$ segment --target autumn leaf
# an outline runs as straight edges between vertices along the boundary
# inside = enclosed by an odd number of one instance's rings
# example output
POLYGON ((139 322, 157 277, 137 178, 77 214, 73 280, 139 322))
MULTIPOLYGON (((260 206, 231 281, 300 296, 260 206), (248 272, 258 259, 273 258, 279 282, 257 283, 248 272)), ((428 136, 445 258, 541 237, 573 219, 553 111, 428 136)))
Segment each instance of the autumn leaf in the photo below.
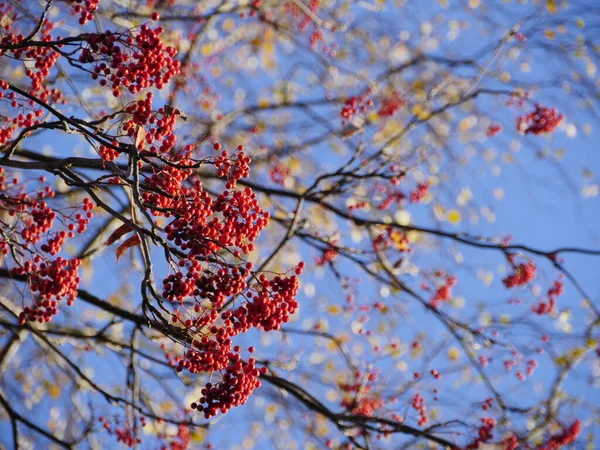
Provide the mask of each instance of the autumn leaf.
POLYGON ((5 14, 0 17, 0 27, 4 28, 8 30, 12 24, 13 22, 13 20, 7 15, 9 14, 5 14))
POLYGON ((453 225, 457 225, 461 221, 462 217, 461 212, 455 209, 451 209, 453 210, 448 211, 447 216, 449 222, 453 225))
POLYGON ((351 121, 342 131, 342 139, 347 139, 356 135, 364 130, 365 119, 359 116, 354 116, 351 121))
POLYGON ((354 126, 356 125, 350 124, 349 125, 345 127, 342 131, 342 137, 343 139, 347 139, 356 135, 362 131, 364 129, 354 126))
POLYGON ((170 115, 175 115, 184 122, 187 121, 187 117, 185 113, 184 113, 180 110, 175 108, 168 104, 164 106, 165 114, 170 115))
POLYGON ((116 252, 117 259, 117 263, 119 259, 127 249, 134 247, 140 244, 142 242, 141 241, 140 237, 136 234, 136 235, 132 236, 122 243, 118 248, 116 252))
POLYGON ((139 125, 135 133, 135 145, 138 150, 143 150, 145 146, 145 142, 146 132, 144 128, 140 126, 139 125))
POLYGON ((129 224, 125 223, 124 223, 111 234, 106 243, 107 247, 111 245, 118 240, 123 236, 131 231, 132 231, 132 229, 129 224))
POLYGON ((61 393, 61 391, 60 387, 54 384, 48 389, 49 395, 54 399, 59 398, 61 393))

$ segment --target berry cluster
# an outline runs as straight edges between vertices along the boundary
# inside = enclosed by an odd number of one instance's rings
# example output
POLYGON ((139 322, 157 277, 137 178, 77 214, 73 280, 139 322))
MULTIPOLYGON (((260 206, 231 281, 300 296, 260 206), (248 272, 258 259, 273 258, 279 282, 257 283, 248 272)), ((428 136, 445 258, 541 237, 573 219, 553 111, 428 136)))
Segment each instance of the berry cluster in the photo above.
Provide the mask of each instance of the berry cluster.
POLYGON ((375 252, 386 250, 393 247, 395 249, 403 253, 405 252, 409 253, 413 251, 410 247, 410 242, 406 234, 395 230, 391 227, 386 227, 384 232, 378 234, 373 240, 373 249, 375 252))
POLYGON ((410 195, 410 202, 413 203, 417 203, 422 202, 428 192, 430 185, 428 182, 424 182, 426 183, 421 183, 417 185, 416 189, 411 192, 410 195))
POLYGON ((401 206, 406 198, 406 196, 404 193, 400 192, 393 192, 389 194, 388 195, 385 199, 378 207, 379 210, 387 210, 392 204, 396 203, 401 206))
MULTIPOLYGON (((299 286, 299 279, 294 275, 290 277, 283 277, 277 276, 269 281, 264 274, 259 277, 260 285, 260 290, 256 293, 248 292, 247 296, 251 299, 245 306, 241 306, 233 312, 233 316, 236 320, 233 326, 244 330, 248 325, 255 327, 259 327, 267 331, 278 330, 283 323, 289 322, 290 316, 294 314, 298 308, 298 304, 295 298, 298 292, 299 286)), ((300 267, 296 269, 296 273, 301 273, 302 269, 300 267)))
MULTIPOLYGON (((223 373, 222 382, 207 384, 199 401, 193 404, 192 408, 203 412, 207 418, 245 402, 253 390, 260 385, 258 378, 260 373, 251 357, 246 363, 240 355, 241 349, 232 343, 232 338, 253 328, 269 331, 278 329, 297 311, 298 275, 302 273, 303 262, 296 267, 293 275, 278 275, 270 277, 252 272, 253 265, 239 260, 254 250, 254 242, 269 221, 270 214, 262 210, 255 194, 249 187, 237 189, 238 181, 248 176, 250 160, 241 144, 232 155, 217 143, 212 145, 217 157, 204 159, 203 163, 213 165, 218 177, 224 178, 226 189, 215 197, 207 192, 199 179, 191 179, 194 147, 189 145, 175 153, 174 146, 174 131, 176 112, 164 108, 155 113, 151 109, 152 96, 148 94, 145 99, 131 104, 127 112, 133 117, 122 126, 128 131, 144 126, 146 143, 151 144, 150 151, 140 151, 141 156, 161 153, 168 164, 152 166, 153 174, 146 176, 142 191, 142 197, 151 214, 172 219, 165 227, 167 241, 178 250, 177 270, 164 278, 162 296, 174 306, 172 321, 181 325, 195 337, 184 354, 176 357, 168 355, 169 364, 180 372, 185 370, 191 373, 223 373), (153 146, 158 141, 163 143, 159 149, 153 146), (242 302, 229 308, 233 300, 242 302)), ((251 353, 255 350, 251 347, 247 350, 251 353)))
POLYGON ((103 33, 90 33, 85 36, 87 47, 82 47, 78 62, 85 64, 94 64, 92 78, 100 80, 100 86, 110 86, 115 97, 119 97, 121 93, 120 88, 124 87, 134 94, 153 86, 160 89, 180 72, 180 63, 175 57, 177 50, 173 47, 164 45, 160 39, 163 29, 159 27, 153 29, 146 25, 142 25, 137 32, 114 33, 109 30, 103 33))
POLYGON ((53 316, 58 315, 57 301, 66 298, 68 307, 72 305, 76 297, 80 279, 78 275, 78 268, 81 262, 77 259, 66 260, 60 257, 45 263, 36 264, 26 261, 22 267, 13 268, 12 272, 16 275, 26 275, 29 280, 31 291, 39 294, 37 301, 31 307, 26 307, 19 315, 19 320, 22 325, 27 321, 49 322, 53 316))
MULTIPOLYGON (((0 248, 3 254, 8 255, 11 249, 18 247, 23 257, 19 258, 14 255, 16 266, 11 269, 13 274, 26 277, 29 283, 31 292, 37 297, 33 305, 24 308, 19 317, 21 323, 28 321, 48 322, 58 311, 58 301, 64 298, 70 307, 76 297, 80 280, 78 274, 80 259, 49 258, 59 254, 67 238, 73 238, 76 232, 81 234, 85 231, 93 214, 94 204, 87 198, 69 214, 66 210, 59 211, 52 209, 45 200, 54 197, 54 191, 48 186, 33 193, 26 193, 24 184, 19 185, 19 181, 16 177, 9 183, 0 167, 0 212, 13 219, 16 226, 9 226, 0 219, 0 226, 6 230, 0 242, 0 248), (66 229, 54 230, 59 216, 66 229)), ((44 184, 45 178, 41 177, 39 181, 44 184)))
MULTIPOLYGON (((29 63, 25 72, 30 81, 29 93, 35 96, 44 102, 59 103, 66 103, 61 92, 57 89, 53 88, 51 89, 46 86, 45 80, 48 76, 60 57, 59 53, 49 45, 39 44, 28 46, 21 46, 26 37, 22 34, 9 32, 0 38, 0 56, 5 55, 15 60, 25 60, 29 63)), ((45 44, 54 40, 51 34, 54 26, 50 21, 46 20, 42 24, 39 41, 45 44)), ((28 120, 33 122, 33 116, 39 118, 43 114, 42 110, 33 109, 34 102, 28 101, 27 106, 32 109, 31 115, 28 120)), ((0 89, 8 89, 8 83, 2 82, 0 89)), ((11 106, 17 107, 16 99, 14 98, 11 106)), ((22 124, 18 125, 23 127, 32 125, 32 123, 26 125, 22 124)), ((22 122, 23 118, 16 118, 22 122)))
POLYGON ((556 280, 551 287, 547 290, 548 302, 541 302, 537 305, 532 306, 532 311, 539 315, 547 314, 551 314, 555 311, 556 307, 556 299, 564 293, 564 283, 560 280, 556 280))
POLYGON ((419 417, 418 426, 424 426, 428 423, 427 408, 425 404, 425 400, 418 391, 414 396, 411 404, 413 408, 418 412, 419 417))
POLYGON ((513 266, 513 273, 509 275, 502 280, 503 284, 508 288, 512 288, 526 285, 534 279, 536 275, 537 271, 537 267, 533 261, 529 261, 525 263, 521 263, 517 265, 514 264, 514 256, 510 254, 509 260, 513 266))
POLYGON ((572 424, 568 428, 564 429, 562 433, 552 436, 548 441, 538 447, 537 450, 557 450, 564 446, 575 442, 577 438, 581 432, 581 422, 577 420, 572 424))
POLYGON ((83 25, 94 20, 94 13, 97 11, 100 0, 69 0, 72 5, 72 11, 74 15, 79 15, 79 23, 83 25))
MULTIPOLYGON (((188 450, 192 441, 192 437, 188 425, 180 424, 177 428, 177 435, 175 436, 175 440, 173 440, 166 445, 161 447, 161 450, 188 450)), ((208 445, 206 448, 210 448, 208 445)))
POLYGON ((493 430, 495 427, 496 423, 495 419, 491 418, 481 418, 482 424, 478 430, 478 435, 473 442, 472 442, 465 447, 466 450, 478 449, 482 447, 482 445, 490 441, 493 437, 493 430))
POLYGON ((378 410, 383 407, 385 403, 381 398, 373 397, 365 397, 367 398, 362 398, 357 402, 358 404, 351 410, 352 414, 360 416, 371 417, 378 410))
MULTIPOLYGON (((227 189, 235 189, 238 180, 249 177, 249 173, 251 158, 245 155, 243 145, 238 145, 236 154, 232 158, 227 151, 223 151, 220 156, 215 160, 214 165, 217 169, 217 174, 219 177, 228 178, 228 182, 226 184, 227 189)), ((251 195, 251 190, 247 189, 245 192, 249 195, 251 195)))
MULTIPOLYGON (((114 433, 117 438, 117 442, 121 443, 127 447, 131 448, 135 447, 142 442, 140 438, 136 438, 133 429, 129 425, 122 426, 118 426, 113 431, 113 425, 107 420, 103 417, 99 417, 99 422, 103 424, 103 428, 110 434, 114 433)), ((142 427, 145 425, 145 419, 142 415, 141 419, 142 427)))
POLYGON ((525 134, 530 134, 538 135, 552 132, 561 122, 565 117, 554 108, 545 107, 537 104, 534 111, 518 118, 517 123, 517 130, 525 134))
POLYGON ((503 450, 516 450, 519 446, 519 441, 516 435, 512 434, 501 443, 502 447, 503 450))
POLYGON ((382 408, 385 404, 384 400, 380 397, 376 395, 370 394, 374 382, 377 381, 378 376, 376 372, 371 372, 366 375, 359 371, 353 373, 353 379, 351 383, 342 383, 338 386, 342 391, 348 394, 341 401, 341 406, 349 410, 353 414, 361 416, 370 417, 378 410, 382 408))
MULTIPOLYGON (((290 1, 285 3, 285 8, 286 12, 295 18, 299 20, 298 26, 300 30, 305 30, 312 21, 311 17, 303 11, 295 4, 290 1)), ((320 0, 310 0, 308 6, 310 10, 314 13, 318 12, 320 5, 320 0)), ((261 1, 257 3, 260 5, 261 1)))
POLYGON ((13 138, 15 131, 21 128, 28 128, 39 124, 40 122, 39 118, 43 116, 43 110, 39 109, 32 109, 27 113, 22 112, 27 108, 30 108, 31 104, 25 104, 17 99, 17 95, 13 92, 5 93, 1 91, 4 89, 8 89, 8 83, 7 83, 0 79, 0 102, 4 99, 8 102, 11 108, 20 110, 12 118, 8 116, 0 116, 0 146, 8 143, 13 138))
POLYGON ((403 107, 408 103, 399 93, 395 92, 389 96, 383 99, 378 114, 381 117, 392 117, 403 107))
MULTIPOLYGON (((32 69, 27 69, 25 73, 27 77, 31 79, 31 85, 30 94, 37 94, 42 101, 46 102, 53 93, 44 86, 44 81, 48 76, 60 57, 59 53, 53 50, 49 47, 38 46, 34 46, 23 49, 15 50, 13 54, 15 58, 19 59, 23 58, 35 61, 34 65, 32 69)), ((53 39, 48 33, 40 39, 43 42, 48 42, 53 39)))
POLYGON ((269 172, 269 176, 272 181, 278 185, 283 186, 286 178, 292 174, 291 170, 280 163, 277 163, 270 167, 269 172))
POLYGON ((27 200, 28 196, 24 192, 16 198, 20 203, 19 212, 27 211, 29 216, 25 219, 20 233, 22 238, 27 242, 36 244, 42 239, 43 235, 49 231, 52 227, 57 214, 44 202, 39 202, 29 203, 27 200))
MULTIPOLYGON (((100 157, 104 160, 108 162, 113 161, 119 157, 120 153, 112 148, 104 145, 100 145, 98 149, 98 153, 100 157)), ((115 141, 112 143, 115 147, 119 145, 118 141, 115 141)))
MULTIPOLYGON (((214 201, 202 188, 201 182, 197 182, 194 187, 184 192, 185 196, 162 201, 158 205, 169 203, 172 216, 177 217, 166 228, 168 239, 183 250, 188 252, 188 257, 192 259, 198 256, 203 257, 214 254, 224 249, 235 247, 232 251, 234 257, 254 251, 254 242, 263 228, 267 225, 270 215, 261 209, 255 195, 249 187, 243 190, 223 191, 214 201)), ((152 179, 150 184, 168 188, 165 177, 156 176, 156 180, 152 179)), ((153 199, 158 198, 154 194, 153 199)))
MULTIPOLYGON (((152 105, 153 101, 153 94, 149 92, 144 99, 138 100, 129 104, 124 108, 124 113, 130 118, 122 124, 122 130, 133 139, 138 150, 143 151, 149 144, 148 153, 167 153, 172 151, 176 143, 175 129, 177 120, 182 113, 178 110, 167 106, 154 110, 152 105)), ((183 155, 188 156, 193 147, 188 147, 183 155)), ((183 164, 178 159, 177 164, 183 164)))
POLYGON ((224 370, 222 381, 216 384, 208 383, 202 391, 202 397, 196 402, 192 403, 191 408, 203 412, 206 419, 216 415, 219 411, 223 414, 233 407, 245 404, 254 390, 261 385, 259 378, 260 374, 266 373, 266 368, 259 369, 255 367, 255 362, 253 358, 249 358, 248 362, 242 361, 239 355, 232 355, 230 364, 224 370))
POLYGON ((537 361, 533 359, 529 359, 527 362, 527 367, 526 372, 527 376, 532 376, 535 370, 538 366, 538 362, 537 361))
POLYGON ((338 251, 333 245, 323 251, 322 255, 319 256, 314 258, 316 266, 324 266, 329 263, 333 261, 337 258, 338 254, 338 251))
POLYGON ((315 28, 315 29, 312 33, 310 39, 310 48, 314 50, 317 46, 319 42, 323 40, 323 35, 321 31, 319 29, 315 28))
POLYGON ((347 123, 356 115, 362 112, 366 112, 368 108, 373 106, 373 101, 366 98, 366 96, 360 96, 358 97, 354 96, 347 99, 344 103, 341 110, 341 116, 343 119, 343 124, 347 123))
POLYGON ((482 409, 485 411, 489 410, 493 405, 494 400, 493 398, 489 398, 485 400, 482 405, 482 409))
POLYGON ((456 285, 457 279, 453 276, 448 276, 443 280, 443 284, 437 288, 436 292, 431 301, 430 304, 432 307, 437 308, 442 302, 450 300, 452 293, 452 287, 456 285))
POLYGON ((498 124, 491 124, 488 128, 486 132, 486 135, 489 137, 493 137, 497 135, 501 132, 503 128, 502 125, 498 124))

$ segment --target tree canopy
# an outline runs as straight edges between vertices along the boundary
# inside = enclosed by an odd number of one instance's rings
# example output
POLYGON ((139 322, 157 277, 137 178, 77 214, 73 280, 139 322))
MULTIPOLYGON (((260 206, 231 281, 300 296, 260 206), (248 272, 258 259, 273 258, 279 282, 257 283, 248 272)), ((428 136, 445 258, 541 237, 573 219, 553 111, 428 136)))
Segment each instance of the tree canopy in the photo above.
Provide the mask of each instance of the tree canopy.
POLYGON ((364 0, 0 0, 0 448, 281 449, 524 449, 595 448, 600 411, 600 284, 596 272, 600 248, 598 229, 600 90, 600 15, 592 14, 596 1, 364 0))

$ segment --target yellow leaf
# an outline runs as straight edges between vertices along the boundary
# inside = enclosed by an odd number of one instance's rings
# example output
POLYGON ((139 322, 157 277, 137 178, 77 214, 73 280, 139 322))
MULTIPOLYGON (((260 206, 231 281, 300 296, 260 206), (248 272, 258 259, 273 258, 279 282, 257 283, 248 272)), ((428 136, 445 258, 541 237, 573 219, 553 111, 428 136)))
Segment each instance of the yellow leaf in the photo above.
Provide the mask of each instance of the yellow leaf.
POLYGON ((548 12, 550 12, 552 14, 556 13, 558 10, 557 0, 547 0, 546 5, 548 12))
POLYGON ((164 401, 160 406, 162 411, 166 413, 172 412, 174 410, 174 406, 173 402, 168 401, 164 401))
POLYGON ((275 46, 274 35, 271 28, 267 28, 265 32, 263 48, 264 49, 263 54, 263 62, 267 68, 275 68, 275 62, 276 58, 274 58, 275 46))
POLYGON ((59 397, 61 392, 60 388, 56 385, 55 384, 51 386, 50 386, 48 390, 50 397, 54 398, 58 398, 59 397))
POLYGON ((11 78, 18 79, 16 80, 23 78, 25 74, 25 72, 22 66, 17 66, 13 72, 11 76, 13 77, 11 78))
POLYGON ((424 106, 425 105, 418 104, 414 106, 413 105, 412 111, 413 115, 414 115, 420 120, 425 120, 431 116, 431 111, 427 110, 424 106))
POLYGON ((341 312, 341 308, 337 305, 333 305, 328 309, 329 314, 336 315, 340 314, 341 312))
POLYGON ((448 351, 448 357, 450 360, 450 361, 454 362, 458 360, 460 356, 460 351, 459 349, 455 347, 451 347, 448 351))
POLYGON ((204 44, 201 48, 201 52, 202 56, 210 56, 213 50, 211 44, 204 44))
POLYGON ((418 79, 413 82, 413 90, 417 91, 418 90, 423 90, 424 86, 424 82, 422 80, 418 79))
POLYGON ((564 367, 568 366, 569 362, 567 358, 565 356, 561 356, 557 358, 556 359, 555 361, 559 366, 564 367))
POLYGON ((389 356, 393 358, 397 358, 401 356, 402 355, 402 351, 399 349, 391 349, 389 352, 389 356))
POLYGON ((585 354, 587 350, 586 348, 577 348, 572 351, 570 357, 574 360, 579 358, 585 354))
POLYGON ((191 434, 191 441, 197 444, 201 444, 205 439, 206 434, 206 430, 202 428, 195 428, 193 432, 191 434))
POLYGON ((461 222, 462 216, 459 210, 454 209, 449 211, 448 210, 447 217, 448 221, 452 224, 455 225, 461 222))
POLYGON ((277 405, 275 404, 270 404, 267 408, 267 413, 272 414, 274 414, 277 410, 277 405))
POLYGON ((229 32, 233 31, 235 27, 235 22, 233 19, 229 18, 224 21, 222 25, 223 30, 229 32))

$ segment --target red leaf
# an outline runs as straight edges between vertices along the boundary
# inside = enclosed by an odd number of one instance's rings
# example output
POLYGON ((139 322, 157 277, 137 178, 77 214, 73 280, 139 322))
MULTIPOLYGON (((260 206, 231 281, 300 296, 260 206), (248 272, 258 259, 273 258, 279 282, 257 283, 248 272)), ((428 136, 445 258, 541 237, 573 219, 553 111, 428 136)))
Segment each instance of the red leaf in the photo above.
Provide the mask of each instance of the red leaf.
POLYGON ((118 248, 116 252, 117 259, 117 263, 119 259, 127 249, 137 246, 141 243, 141 241, 140 237, 136 234, 137 235, 132 236, 122 243, 118 248))
POLYGON ((125 223, 124 223, 111 234, 106 243, 107 247, 108 246, 112 244, 118 240, 123 236, 128 233, 132 230, 129 224, 125 223))

